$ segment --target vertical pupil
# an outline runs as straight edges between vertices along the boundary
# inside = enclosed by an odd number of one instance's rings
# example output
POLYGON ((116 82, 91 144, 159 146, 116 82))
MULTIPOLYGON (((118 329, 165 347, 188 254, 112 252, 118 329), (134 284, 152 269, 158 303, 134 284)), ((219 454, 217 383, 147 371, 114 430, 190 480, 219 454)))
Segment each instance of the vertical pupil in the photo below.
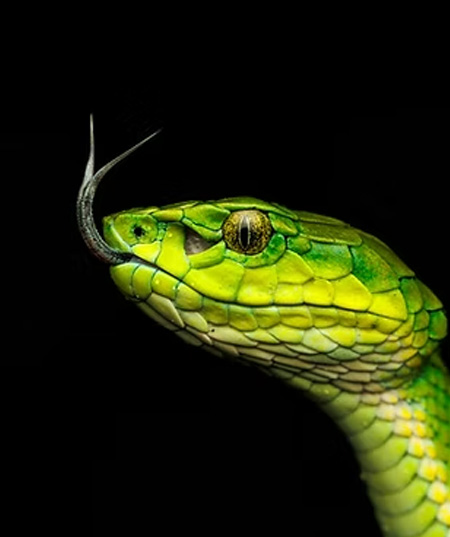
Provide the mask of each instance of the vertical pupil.
POLYGON ((240 222, 239 229, 239 242, 242 249, 245 250, 249 248, 250 244, 250 224, 249 219, 247 215, 244 215, 240 222))

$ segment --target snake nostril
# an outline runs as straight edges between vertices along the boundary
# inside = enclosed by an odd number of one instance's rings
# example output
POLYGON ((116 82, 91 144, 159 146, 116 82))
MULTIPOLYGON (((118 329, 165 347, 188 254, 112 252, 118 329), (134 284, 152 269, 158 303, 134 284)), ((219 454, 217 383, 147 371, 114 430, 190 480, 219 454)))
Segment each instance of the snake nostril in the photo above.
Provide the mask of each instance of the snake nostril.
POLYGON ((135 226, 133 230, 134 235, 138 238, 142 237, 145 233, 145 230, 140 226, 135 226))

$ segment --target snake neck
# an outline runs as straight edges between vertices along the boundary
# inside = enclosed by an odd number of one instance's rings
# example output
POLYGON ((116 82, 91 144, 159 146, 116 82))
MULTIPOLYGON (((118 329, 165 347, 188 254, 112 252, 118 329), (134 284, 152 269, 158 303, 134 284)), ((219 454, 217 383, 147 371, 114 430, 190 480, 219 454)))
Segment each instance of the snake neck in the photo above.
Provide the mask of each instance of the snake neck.
POLYGON ((386 537, 450 537, 450 377, 439 355, 436 351, 416 378, 401 387, 388 389, 381 393, 353 393, 333 390, 326 386, 319 386, 309 394, 335 421, 347 436, 358 458, 362 473, 380 525, 386 537))

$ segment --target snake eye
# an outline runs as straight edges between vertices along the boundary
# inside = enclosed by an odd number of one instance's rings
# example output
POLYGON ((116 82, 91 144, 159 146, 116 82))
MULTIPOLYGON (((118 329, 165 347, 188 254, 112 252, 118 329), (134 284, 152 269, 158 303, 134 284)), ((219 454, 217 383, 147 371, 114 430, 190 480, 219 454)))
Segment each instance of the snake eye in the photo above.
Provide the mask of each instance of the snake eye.
POLYGON ((272 234, 272 229, 269 218, 262 212, 255 210, 245 210, 232 213, 225 221, 222 229, 225 242, 228 247, 237 252, 252 255, 260 253, 267 245, 272 234))

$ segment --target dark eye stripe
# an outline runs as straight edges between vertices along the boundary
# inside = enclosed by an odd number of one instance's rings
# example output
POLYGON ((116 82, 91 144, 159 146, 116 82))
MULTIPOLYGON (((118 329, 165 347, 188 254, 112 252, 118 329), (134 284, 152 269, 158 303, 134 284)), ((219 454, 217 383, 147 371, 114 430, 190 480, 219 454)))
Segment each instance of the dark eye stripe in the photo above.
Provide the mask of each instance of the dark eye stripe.
POLYGON ((239 228, 238 232, 239 242, 241 247, 244 251, 248 249, 251 243, 251 223, 249 218, 246 213, 240 220, 239 224, 239 228))

